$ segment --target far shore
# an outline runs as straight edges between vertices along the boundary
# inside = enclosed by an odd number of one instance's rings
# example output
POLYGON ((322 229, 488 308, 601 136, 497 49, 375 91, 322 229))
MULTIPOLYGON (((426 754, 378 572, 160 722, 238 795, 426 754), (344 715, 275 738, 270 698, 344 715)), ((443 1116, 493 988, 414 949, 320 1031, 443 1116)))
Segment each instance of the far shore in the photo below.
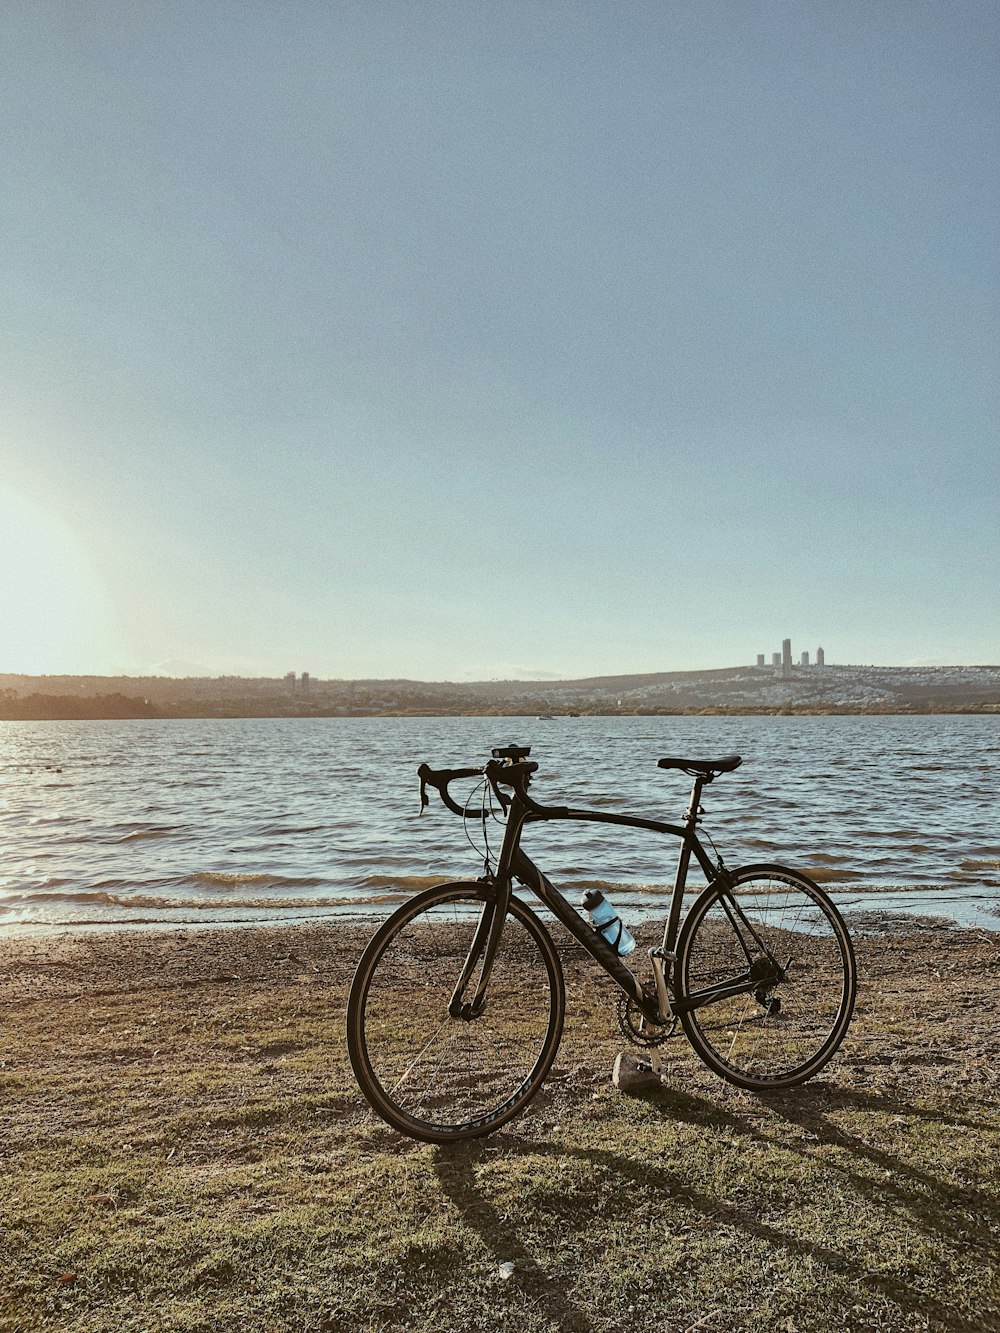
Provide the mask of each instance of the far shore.
POLYGON ((67 720, 145 718, 370 717, 537 717, 539 721, 578 717, 676 717, 984 715, 1000 713, 1000 665, 900 667, 801 662, 778 668, 744 665, 698 670, 645 672, 567 679, 418 680, 412 679, 321 679, 307 672, 286 674, 283 678, 208 676, 204 677, 27 675, 0 674, 0 720, 67 720))
MULTIPOLYGON (((98 702, 71 699, 57 706, 32 704, 30 700, 12 705, 0 703, 0 722, 34 721, 129 720, 159 720, 317 718, 525 717, 535 715, 522 709, 490 710, 335 708, 288 708, 208 709, 186 708, 157 709, 143 704, 103 706, 98 702)), ((1000 716, 1000 701, 979 704, 931 707, 837 706, 726 707, 585 709, 572 712, 550 711, 538 717, 540 721, 568 720, 583 717, 825 717, 938 716, 1000 716)))

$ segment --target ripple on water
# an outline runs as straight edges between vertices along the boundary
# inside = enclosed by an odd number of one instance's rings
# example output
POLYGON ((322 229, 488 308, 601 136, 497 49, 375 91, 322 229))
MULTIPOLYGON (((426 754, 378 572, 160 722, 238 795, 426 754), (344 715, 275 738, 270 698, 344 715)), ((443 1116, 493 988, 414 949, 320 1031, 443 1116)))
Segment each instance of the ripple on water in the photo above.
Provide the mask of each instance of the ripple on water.
MULTIPOLYGON (((90 911, 136 911, 139 899, 169 899, 154 910, 211 913, 251 903, 253 912, 281 911, 293 902, 342 905, 371 898, 386 905, 422 886, 480 874, 483 854, 470 849, 460 821, 435 804, 418 820, 415 807, 415 768, 423 759, 437 767, 482 763, 491 745, 513 739, 534 745, 539 800, 584 808, 626 810, 677 821, 686 806, 690 786, 655 767, 661 754, 740 752, 745 765, 706 789, 704 825, 732 865, 761 859, 804 867, 825 883, 990 889, 1000 879, 1000 852, 993 813, 1000 805, 995 718, 581 718, 558 728, 529 719, 274 719, 171 723, 9 724, 4 779, 4 906, 14 893, 26 912, 45 903, 49 921, 81 920, 90 911)), ((650 899, 673 881, 676 839, 575 824, 528 828, 525 847, 568 894, 590 884, 650 899)), ((473 822, 468 832, 481 847, 482 827, 473 822)), ((491 824, 490 841, 495 852, 502 830, 491 824)))

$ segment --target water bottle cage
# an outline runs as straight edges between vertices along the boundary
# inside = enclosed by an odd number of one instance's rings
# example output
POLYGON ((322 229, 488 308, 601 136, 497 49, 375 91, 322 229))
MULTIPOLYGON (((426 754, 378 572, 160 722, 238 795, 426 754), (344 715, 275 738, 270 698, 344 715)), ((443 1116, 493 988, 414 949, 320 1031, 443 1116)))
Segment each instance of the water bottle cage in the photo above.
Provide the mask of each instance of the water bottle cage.
POLYGON ((619 916, 615 915, 600 925, 593 927, 596 933, 611 947, 617 952, 622 938, 624 926, 619 916), (606 932, 617 925, 617 933, 613 939, 609 938, 606 932))

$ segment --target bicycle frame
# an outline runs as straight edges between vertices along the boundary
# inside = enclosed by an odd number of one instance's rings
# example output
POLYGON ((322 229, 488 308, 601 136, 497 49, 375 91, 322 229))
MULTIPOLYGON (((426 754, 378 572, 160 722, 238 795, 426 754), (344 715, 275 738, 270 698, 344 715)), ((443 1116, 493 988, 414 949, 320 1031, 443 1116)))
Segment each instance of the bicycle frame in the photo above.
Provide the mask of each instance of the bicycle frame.
MULTIPOLYGON (((756 988, 768 975, 750 970, 751 954, 740 936, 748 964, 747 973, 722 985, 708 988, 692 996, 668 999, 667 991, 680 926, 683 896, 692 855, 697 861, 709 882, 729 876, 721 861, 713 862, 696 833, 702 788, 711 779, 700 774, 694 777, 690 804, 681 825, 635 816, 560 807, 541 807, 527 795, 528 772, 519 778, 516 764, 505 767, 499 780, 513 788, 514 796, 503 800, 508 807, 506 828, 493 882, 497 894, 484 908, 474 940, 453 994, 450 1011, 454 1017, 475 1018, 485 1007, 489 980, 515 879, 529 888, 634 1003, 648 1022, 663 1026, 681 1011, 756 988), (524 826, 529 823, 567 820, 621 825, 676 837, 682 843, 661 946, 650 951, 656 982, 656 993, 651 994, 604 937, 570 903, 519 847, 524 826), (467 1003, 462 998, 481 954, 482 965, 474 998, 467 1003)), ((743 919, 744 926, 757 936, 734 899, 730 899, 730 909, 743 919)))

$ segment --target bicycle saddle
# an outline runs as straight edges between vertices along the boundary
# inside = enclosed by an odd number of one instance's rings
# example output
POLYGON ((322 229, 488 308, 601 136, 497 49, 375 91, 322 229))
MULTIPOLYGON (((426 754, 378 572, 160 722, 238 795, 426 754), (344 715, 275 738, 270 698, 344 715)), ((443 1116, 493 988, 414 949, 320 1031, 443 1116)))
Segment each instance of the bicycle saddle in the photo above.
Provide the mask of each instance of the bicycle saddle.
POLYGON ((660 758, 657 766, 662 769, 678 769, 692 776, 701 776, 709 778, 722 773, 733 771, 741 765, 742 757, 738 755, 732 755, 710 760, 671 757, 660 758))

